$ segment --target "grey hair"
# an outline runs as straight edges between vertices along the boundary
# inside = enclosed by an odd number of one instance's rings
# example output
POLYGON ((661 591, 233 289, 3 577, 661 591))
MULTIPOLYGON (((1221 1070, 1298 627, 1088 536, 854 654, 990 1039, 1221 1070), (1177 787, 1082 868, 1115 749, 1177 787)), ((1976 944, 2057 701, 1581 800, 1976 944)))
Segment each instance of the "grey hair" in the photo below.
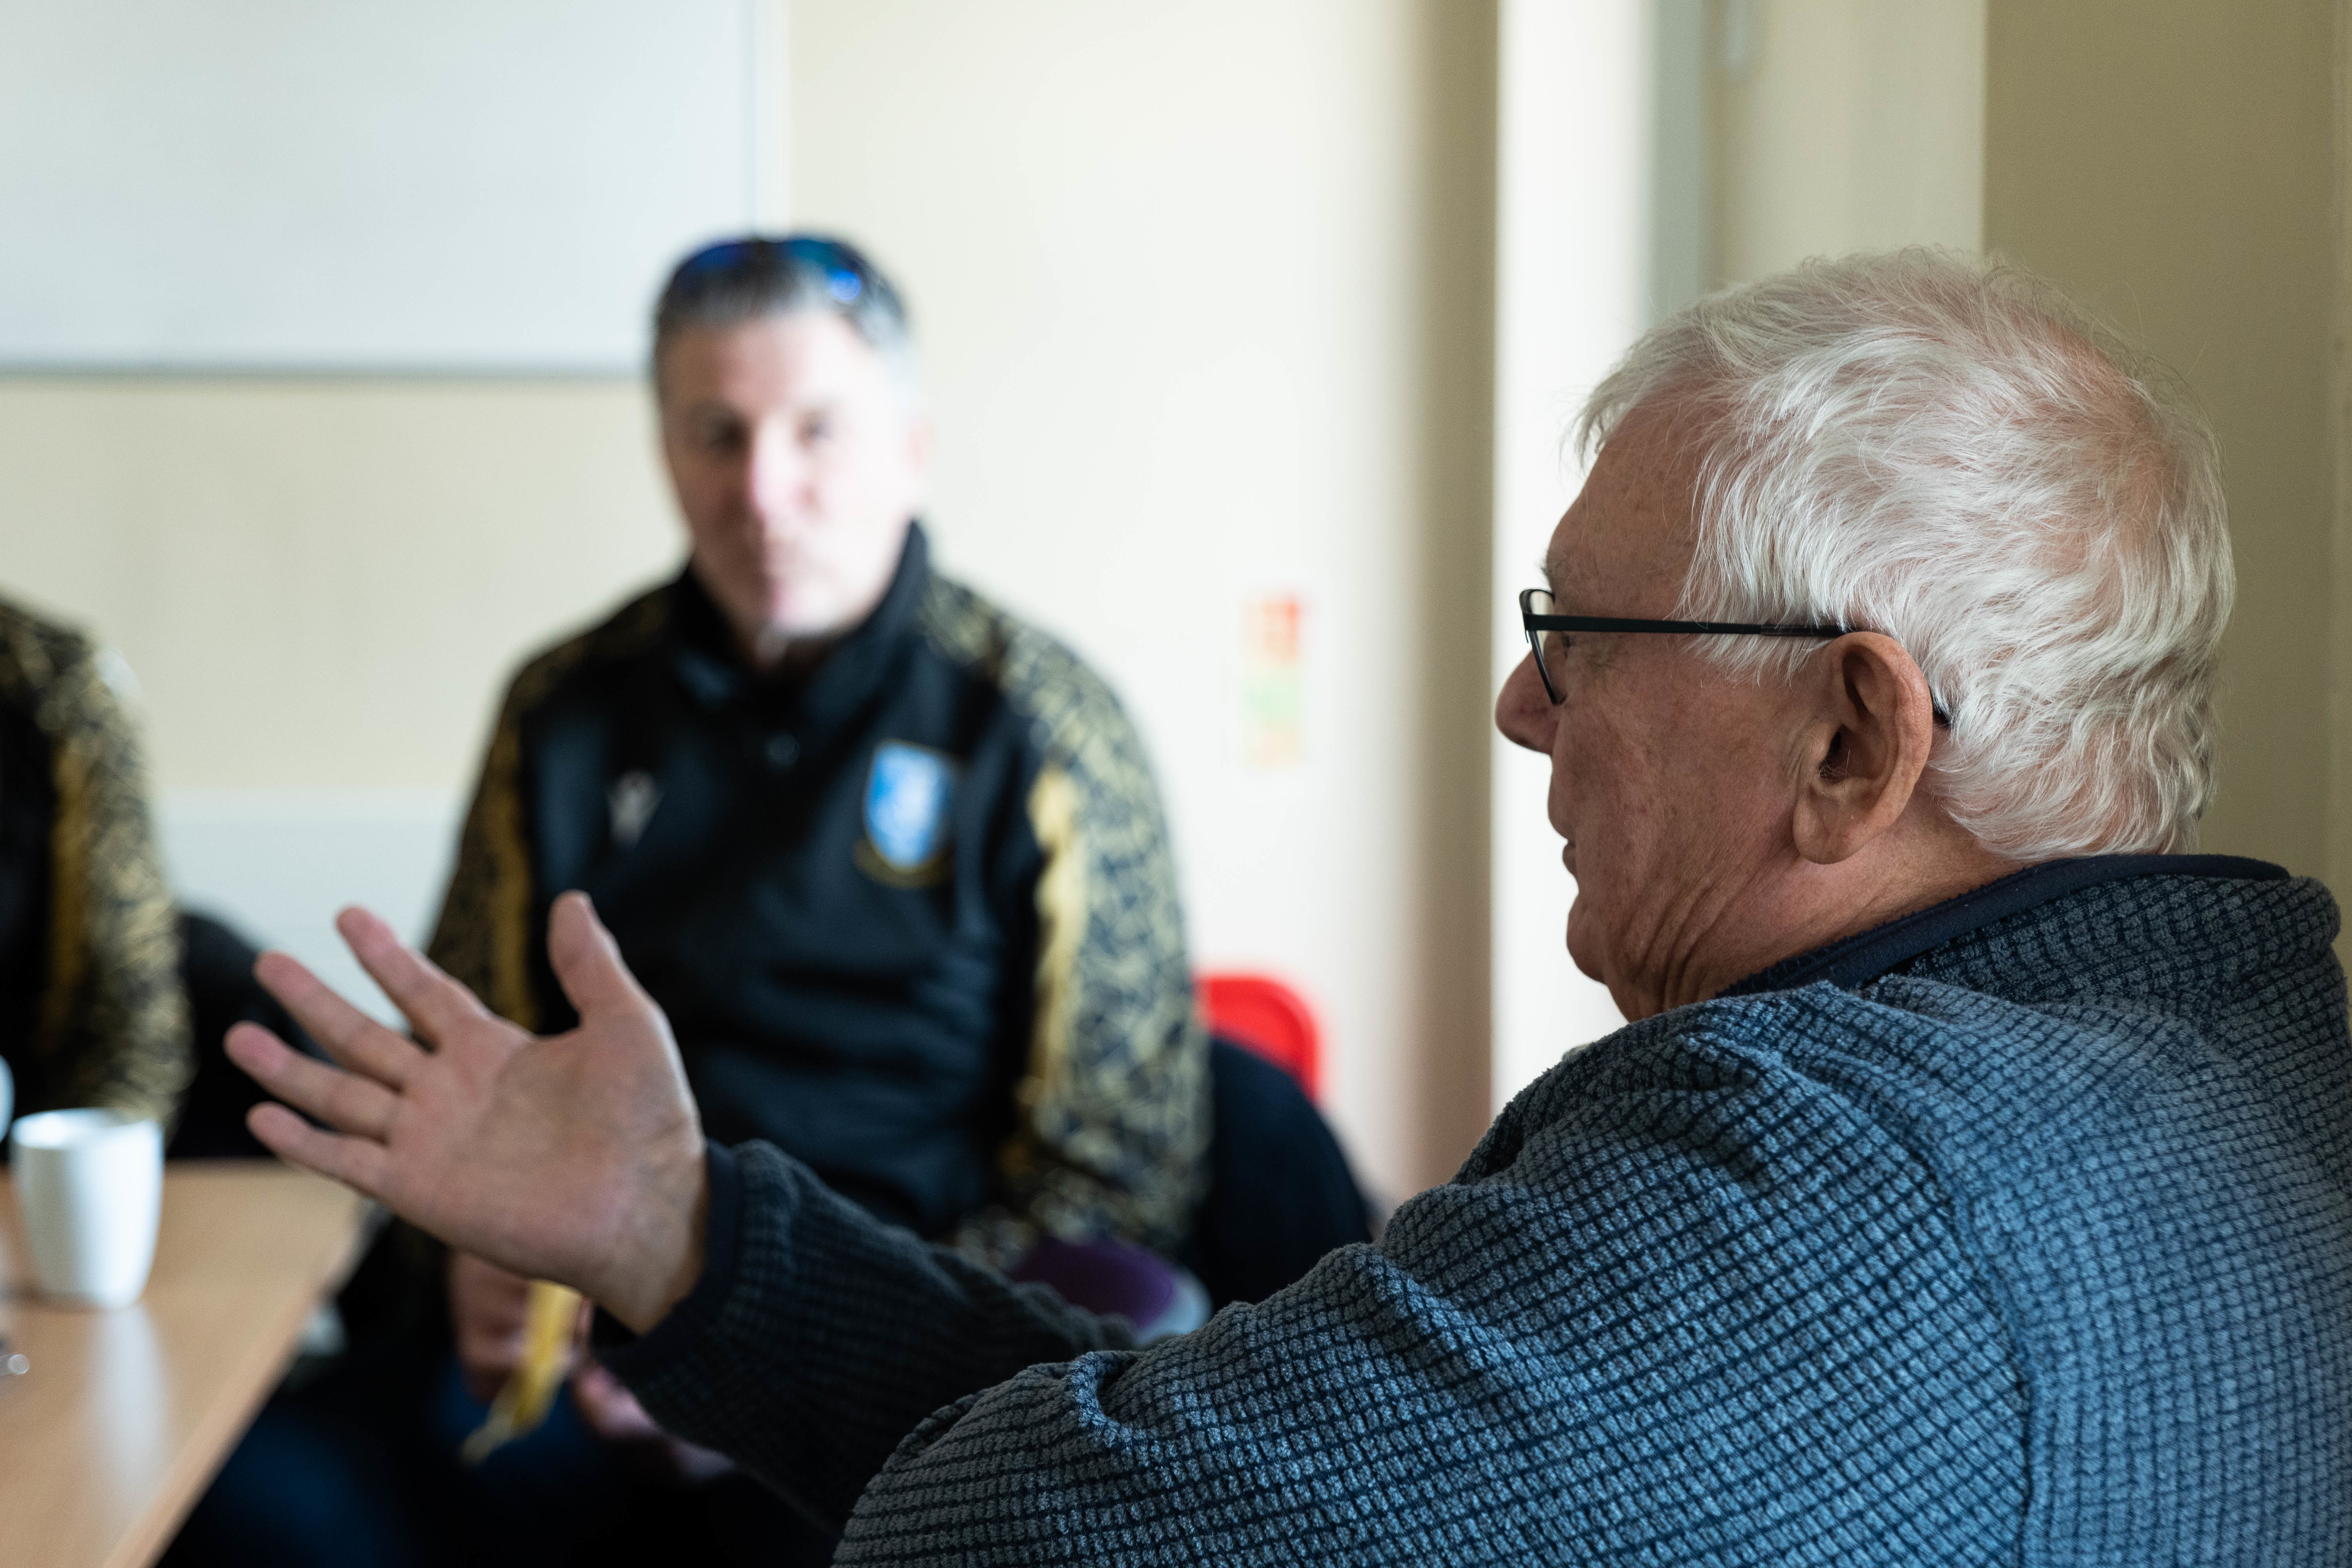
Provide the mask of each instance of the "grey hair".
POLYGON ((796 233, 774 237, 747 236, 708 244, 682 259, 672 271, 655 306, 652 366, 657 386, 666 351, 681 332, 698 329, 724 329, 762 318, 810 310, 836 316, 883 360, 909 408, 921 404, 921 374, 903 299, 892 281, 857 247, 833 236, 796 233))
MULTIPOLYGON (((2168 852, 2189 848, 2214 788, 2219 644, 2235 591, 2216 439, 2175 378, 2022 268, 1924 249, 1822 261, 1701 300, 1647 333, 1589 398, 1574 437, 1589 454, 1636 411, 1664 416, 1695 456, 1696 549, 1675 616, 1702 620, 1832 624, 1887 634, 1912 653, 1951 722, 1929 759, 1927 785, 1954 819, 1993 852, 2025 862, 2093 852, 2168 852)), ((1724 637, 1702 640, 1707 657, 1736 674, 1791 673, 1820 647, 1724 637)))

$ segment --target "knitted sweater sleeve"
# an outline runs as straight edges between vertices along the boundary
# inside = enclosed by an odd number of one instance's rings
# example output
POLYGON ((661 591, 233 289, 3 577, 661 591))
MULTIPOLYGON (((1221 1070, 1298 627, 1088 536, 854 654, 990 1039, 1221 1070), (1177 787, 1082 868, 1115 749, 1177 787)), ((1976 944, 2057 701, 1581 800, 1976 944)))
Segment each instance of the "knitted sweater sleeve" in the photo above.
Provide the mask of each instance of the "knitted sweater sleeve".
POLYGON ((1738 1052, 1617 1046, 1574 1058, 1514 1104, 1455 1180, 1407 1204, 1379 1247, 1342 1247, 1266 1302, 1227 1308, 1202 1330, 1137 1352, 1072 1313, 908 1243, 855 1237, 838 1207, 818 1216, 811 1184, 770 1155, 745 1158, 738 1279, 698 1348, 633 1384, 656 1418, 803 1497, 814 1475, 832 1509, 855 1497, 838 1563, 1461 1562, 1882 1563, 1997 1561, 2014 1549, 2024 1511, 2023 1384, 2002 1320, 1932 1164, 1837 1092, 1738 1052), (886 1458, 879 1433, 928 1399, 939 1403, 886 1458))
POLYGON ((713 1152, 709 1254, 703 1284, 646 1339, 599 1352, 667 1430, 728 1453, 814 1520, 835 1530, 903 1436, 934 1410, 1033 1364, 1133 1342, 1124 1320, 1098 1318, 1066 1305, 1046 1286, 1017 1285, 948 1247, 927 1244, 831 1192, 808 1168, 763 1142, 713 1152))

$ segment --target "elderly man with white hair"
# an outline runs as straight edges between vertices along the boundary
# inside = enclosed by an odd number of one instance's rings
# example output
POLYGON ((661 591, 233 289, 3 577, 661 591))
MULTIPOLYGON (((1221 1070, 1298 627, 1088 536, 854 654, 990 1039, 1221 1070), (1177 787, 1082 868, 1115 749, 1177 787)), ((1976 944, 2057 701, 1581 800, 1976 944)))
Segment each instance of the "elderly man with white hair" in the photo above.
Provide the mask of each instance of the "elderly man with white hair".
POLYGON ((664 1026, 580 897, 555 909, 550 948, 583 1026, 542 1041, 504 1025, 362 914, 343 930, 431 1051, 370 1023, 282 955, 262 973, 345 1070, 299 1058, 249 1026, 231 1048, 270 1089, 338 1131, 266 1106, 253 1128, 289 1158, 349 1182, 469 1251, 580 1287, 604 1308, 602 1355, 667 1427, 734 1455, 843 1533, 842 1563, 1276 1561, 1869 1563, 2352 1562, 2352 1052, 2329 894, 2270 865, 2186 853, 2212 786, 2212 686, 2232 584, 2213 443, 2148 368, 2030 278, 1916 251, 1816 265, 1704 300, 1652 331, 1594 395, 1583 428, 1599 453, 1523 606, 1534 646, 1497 702, 1502 731, 1552 759, 1549 812, 1578 884, 1567 945, 1635 1022, 1559 1065, 1511 1103, 1454 1179, 1403 1205, 1380 1245, 1334 1251, 1297 1286, 1157 1346, 873 1221, 770 1147, 708 1148, 664 1026))

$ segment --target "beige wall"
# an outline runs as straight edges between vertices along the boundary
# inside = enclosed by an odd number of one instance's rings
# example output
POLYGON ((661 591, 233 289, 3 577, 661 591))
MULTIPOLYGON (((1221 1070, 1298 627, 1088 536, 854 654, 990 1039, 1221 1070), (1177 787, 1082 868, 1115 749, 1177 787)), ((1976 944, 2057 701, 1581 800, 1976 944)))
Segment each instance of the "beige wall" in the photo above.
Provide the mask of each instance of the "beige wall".
POLYGON ((116 644, 142 682, 157 781, 164 790, 459 789, 471 779, 498 688, 520 653, 672 563, 676 531, 654 458, 649 411, 635 384, 0 379, 0 592, 21 595, 116 644))
POLYGON ((1987 0, 1723 0, 1716 9, 1711 104, 1712 278, 1717 285, 1761 278, 1812 256, 1929 243, 1973 251, 1980 242, 1987 0))
POLYGON ((2334 434, 2329 418, 2340 262, 2334 108, 2336 9, 2333 0, 1994 0, 1990 7, 1985 219, 1988 244, 2053 276, 2183 373, 2221 430, 2241 592, 2224 647, 2228 683, 2221 795, 2205 826, 2206 848, 2265 857, 2307 873, 2347 871, 2342 813, 2331 858, 2328 782, 2348 737, 2329 702, 2352 671, 2330 629, 2337 612, 2334 434))
POLYGON ((1006 0, 981 7, 887 0, 795 0, 790 45, 793 218, 865 240, 907 288, 926 354, 940 429, 934 528, 949 566, 1066 637, 1112 678, 1140 721, 1169 795, 1197 956, 1207 964, 1266 966, 1306 989, 1328 1026, 1331 1110, 1368 1174, 1395 1194, 1448 1174, 1486 1121, 1485 784, 1494 54, 1492 5, 1436 0, 1208 0, 1185 5, 1006 0), (1233 755, 1234 670, 1245 595, 1296 591, 1308 607, 1307 763, 1292 773, 1252 773, 1233 755))
MULTIPOLYGON (((2328 713, 2330 734, 2326 876, 2334 890, 2352 889, 2352 0, 2337 0, 2336 20, 2332 213, 2329 237, 2335 258, 2328 438, 2334 443, 2334 512, 2330 532, 2330 634, 2326 646, 2331 702, 2328 713)), ((2352 932, 2338 934, 2338 958, 2352 958, 2352 932)))

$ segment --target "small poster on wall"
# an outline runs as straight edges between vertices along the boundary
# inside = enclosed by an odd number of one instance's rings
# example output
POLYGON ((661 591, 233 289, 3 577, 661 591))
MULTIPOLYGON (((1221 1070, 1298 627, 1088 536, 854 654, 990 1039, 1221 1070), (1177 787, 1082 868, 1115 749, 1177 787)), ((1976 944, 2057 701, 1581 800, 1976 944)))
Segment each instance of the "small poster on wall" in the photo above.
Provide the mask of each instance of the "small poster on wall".
POLYGON ((1306 705, 1302 596, 1294 592, 1255 595, 1243 605, 1240 694, 1242 759, 1247 768, 1270 772, 1295 769, 1306 763, 1306 705))

